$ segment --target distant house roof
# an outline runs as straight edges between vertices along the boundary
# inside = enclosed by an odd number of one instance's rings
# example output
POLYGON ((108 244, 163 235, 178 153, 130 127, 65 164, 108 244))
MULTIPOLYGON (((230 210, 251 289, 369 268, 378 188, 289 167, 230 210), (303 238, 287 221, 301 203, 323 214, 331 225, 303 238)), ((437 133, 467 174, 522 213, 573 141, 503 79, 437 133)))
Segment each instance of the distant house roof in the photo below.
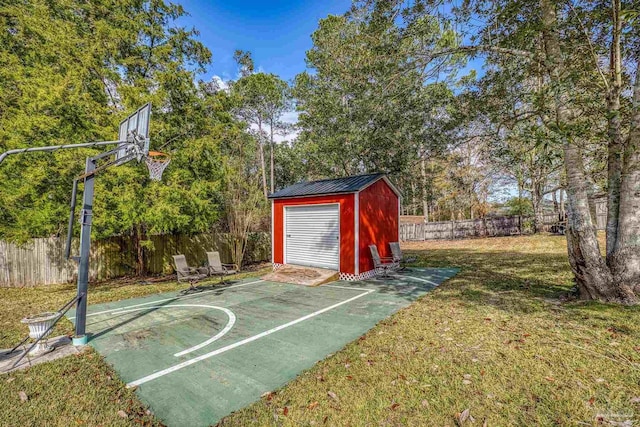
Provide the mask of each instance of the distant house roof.
POLYGON ((329 179, 307 182, 301 182, 285 188, 274 193, 269 196, 270 199, 296 197, 318 195, 328 194, 349 193, 360 191, 369 185, 382 178, 385 178, 395 192, 400 196, 396 188, 391 185, 382 173, 374 173, 333 179, 329 179))

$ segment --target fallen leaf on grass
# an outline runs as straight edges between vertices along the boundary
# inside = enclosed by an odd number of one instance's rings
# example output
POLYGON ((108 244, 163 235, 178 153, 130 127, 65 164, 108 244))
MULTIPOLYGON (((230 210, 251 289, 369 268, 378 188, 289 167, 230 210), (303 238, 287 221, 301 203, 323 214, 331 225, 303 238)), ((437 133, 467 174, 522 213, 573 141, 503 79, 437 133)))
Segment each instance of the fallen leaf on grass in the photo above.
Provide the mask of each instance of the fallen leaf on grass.
POLYGON ((470 413, 470 409, 468 408, 466 409, 460 413, 457 413, 456 416, 456 421, 459 423, 457 424, 462 424, 468 420, 470 413))
POLYGON ((13 382, 15 379, 15 377, 11 377, 9 378, 8 378, 6 382, 9 383, 13 382))
POLYGON ((556 380, 552 377, 547 376, 546 378, 545 376, 545 380, 550 381, 548 382, 553 382, 556 380))
POLYGON ((275 394, 275 392, 271 391, 270 391, 263 393, 261 396, 261 398, 266 398, 266 400, 271 400, 275 394))
POLYGON ((287 406, 286 405, 283 409, 283 415, 286 416, 288 415, 288 411, 289 411, 287 406))
POLYGON ((337 401, 339 400, 336 394, 332 391, 328 391, 327 394, 328 396, 337 401))
POLYGON ((124 419, 128 418, 128 414, 124 411, 123 410, 120 410, 116 413, 122 418, 126 418, 124 419))
POLYGON ((640 403, 640 397, 634 397, 630 399, 630 402, 633 403, 640 403))
POLYGON ((428 407, 429 405, 428 401, 426 400, 422 400, 421 405, 424 407, 428 407))
POLYGON ((390 407, 391 410, 393 410, 397 409, 400 405, 399 403, 393 403, 390 407))
POLYGON ((595 397, 591 397, 588 401, 589 405, 592 406, 593 406, 593 405, 595 401, 595 397))
POLYGON ((310 403, 307 408, 307 409, 311 410, 315 409, 318 406, 319 402, 317 401, 313 401, 315 402, 310 403))
POLYGON ((19 395, 21 402, 25 402, 29 399, 28 398, 27 394, 23 391, 19 391, 19 395))

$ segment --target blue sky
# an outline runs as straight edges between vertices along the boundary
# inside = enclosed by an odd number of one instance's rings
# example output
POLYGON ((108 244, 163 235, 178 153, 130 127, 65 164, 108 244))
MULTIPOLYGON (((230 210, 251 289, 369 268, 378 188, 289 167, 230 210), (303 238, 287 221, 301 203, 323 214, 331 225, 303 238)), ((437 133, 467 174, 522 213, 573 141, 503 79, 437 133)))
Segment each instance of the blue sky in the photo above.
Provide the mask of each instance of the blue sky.
MULTIPOLYGON (((317 29, 318 21, 330 14, 343 14, 350 8, 351 0, 302 1, 290 0, 257 1, 249 0, 242 2, 233 1, 173 0, 180 3, 190 15, 179 20, 178 24, 189 28, 194 27, 201 32, 199 38, 212 52, 213 60, 206 73, 198 77, 209 81, 215 74, 224 80, 235 79, 237 75, 237 67, 233 58, 234 51, 239 49, 251 52, 255 62, 256 70, 277 74, 285 80, 291 80, 297 74, 305 70, 305 52, 312 47, 311 34, 317 29)), ((482 60, 476 57, 459 75, 465 74, 473 67, 482 75, 482 60)))
POLYGON ((250 0, 241 2, 234 1, 173 0, 182 5, 191 16, 180 19, 179 24, 188 27, 194 27, 200 31, 200 40, 212 51, 213 61, 208 71, 202 78, 208 80, 216 74, 226 80, 236 78, 237 68, 232 56, 236 49, 248 50, 252 53, 257 70, 274 73, 287 81, 305 69, 305 52, 312 46, 311 35, 318 26, 318 20, 330 14, 341 14, 347 11, 351 4, 350 0, 300 1, 289 0, 259 1, 250 0))

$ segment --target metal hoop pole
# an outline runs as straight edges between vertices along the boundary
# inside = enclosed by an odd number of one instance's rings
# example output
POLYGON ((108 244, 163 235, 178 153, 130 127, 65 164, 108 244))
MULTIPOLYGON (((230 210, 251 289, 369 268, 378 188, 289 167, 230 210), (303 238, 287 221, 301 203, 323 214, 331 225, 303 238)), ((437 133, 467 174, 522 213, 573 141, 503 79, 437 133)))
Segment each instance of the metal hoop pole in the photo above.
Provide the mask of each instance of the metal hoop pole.
POLYGON ((86 319, 87 297, 89 274, 89 263, 91 240, 92 210, 94 195, 94 185, 96 164, 94 158, 88 158, 86 162, 83 197, 83 205, 81 213, 80 255, 79 262, 77 286, 77 295, 78 299, 75 320, 75 331, 74 344, 86 344, 88 340, 86 334, 86 319))
POLYGON ((0 154, 0 163, 2 163, 9 155, 26 153, 33 152, 47 152, 56 151, 62 149, 67 149, 88 148, 106 145, 119 144, 123 144, 129 141, 114 140, 116 141, 102 141, 85 143, 73 144, 68 144, 52 146, 38 147, 15 149, 4 152, 0 154))

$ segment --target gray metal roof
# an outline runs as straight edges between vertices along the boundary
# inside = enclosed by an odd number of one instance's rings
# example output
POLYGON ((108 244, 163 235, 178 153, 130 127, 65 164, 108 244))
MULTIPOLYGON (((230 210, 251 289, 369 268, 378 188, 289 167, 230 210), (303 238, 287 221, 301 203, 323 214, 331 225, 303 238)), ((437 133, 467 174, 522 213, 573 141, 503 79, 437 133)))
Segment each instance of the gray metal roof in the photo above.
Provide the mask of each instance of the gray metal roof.
POLYGON ((360 190, 384 176, 381 172, 372 174, 360 175, 334 179, 327 179, 309 182, 302 182, 292 185, 281 190, 277 191, 269 196, 270 199, 295 197, 317 195, 343 193, 352 193, 360 190))

